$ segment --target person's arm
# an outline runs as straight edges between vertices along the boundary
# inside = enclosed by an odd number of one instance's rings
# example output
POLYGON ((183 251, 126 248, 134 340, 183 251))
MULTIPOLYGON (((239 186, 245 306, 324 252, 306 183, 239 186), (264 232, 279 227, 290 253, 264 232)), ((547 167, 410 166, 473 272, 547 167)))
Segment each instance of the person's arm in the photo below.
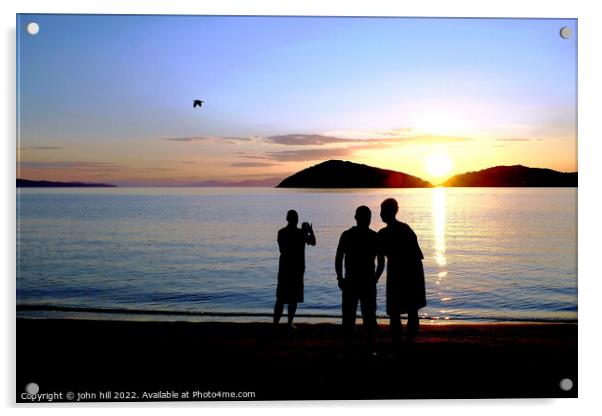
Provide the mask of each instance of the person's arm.
POLYGON ((377 266, 375 274, 375 281, 378 282, 384 270, 385 266, 385 257, 383 254, 379 253, 377 256, 377 266))
POLYGON ((281 233, 281 231, 279 231, 277 236, 277 240, 280 254, 284 253, 283 252, 283 243, 281 233))
POLYGON ((336 253, 335 260, 335 269, 339 288, 342 289, 343 277, 343 260, 345 255, 344 250, 344 243, 343 245, 344 237, 344 233, 340 238, 336 253))
POLYGON ((418 242, 417 236, 408 224, 408 227, 411 233, 412 239, 413 244, 414 242, 414 249, 415 257, 420 261, 424 259, 424 256, 422 251, 418 242))
POLYGON ((382 240, 383 238, 381 232, 377 233, 376 242, 377 263, 377 267, 375 273, 375 281, 378 282, 384 271, 385 265, 385 261, 384 250, 382 240))
POLYGON ((306 244, 314 246, 316 245, 316 240, 315 235, 313 229, 313 224, 308 224, 305 236, 306 244))

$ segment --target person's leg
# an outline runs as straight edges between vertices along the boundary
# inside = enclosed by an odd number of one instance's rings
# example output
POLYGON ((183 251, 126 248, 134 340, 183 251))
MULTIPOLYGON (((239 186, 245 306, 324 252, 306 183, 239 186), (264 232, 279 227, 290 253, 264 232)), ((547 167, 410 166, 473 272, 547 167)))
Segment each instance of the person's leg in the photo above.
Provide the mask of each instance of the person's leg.
POLYGON ((275 325, 278 325, 280 320, 283 313, 284 304, 278 299, 277 298, 274 308, 274 315, 273 319, 275 325))
POLYGON ((416 337, 418 333, 419 328, 419 324, 418 309, 413 309, 408 312, 407 333, 407 342, 413 342, 416 337))
POLYGON ((358 300, 357 296, 351 288, 345 288, 342 293, 342 302, 343 324, 343 336, 346 350, 352 346, 353 336, 355 329, 358 300))
POLYGON ((376 288, 368 288, 364 293, 361 299, 361 308, 364 331, 365 332, 366 346, 369 352, 373 352, 374 348, 374 336, 377 325, 376 318, 376 288))
POLYGON ((293 319, 294 319, 297 308, 297 302, 292 302, 288 304, 288 324, 289 328, 293 328, 293 319))
POLYGON ((390 314, 390 327, 392 338, 393 349, 394 353, 398 352, 401 345, 401 338, 403 334, 403 329, 400 316, 398 313, 390 314))

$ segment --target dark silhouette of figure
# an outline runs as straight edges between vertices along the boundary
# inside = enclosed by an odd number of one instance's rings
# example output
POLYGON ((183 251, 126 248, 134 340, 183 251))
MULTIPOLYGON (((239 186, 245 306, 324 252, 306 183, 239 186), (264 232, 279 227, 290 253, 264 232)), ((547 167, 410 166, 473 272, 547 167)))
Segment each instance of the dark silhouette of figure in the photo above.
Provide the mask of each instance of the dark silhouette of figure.
POLYGON ((196 108, 198 105, 198 107, 202 107, 202 105, 204 101, 196 99, 196 100, 193 101, 193 108, 196 108))
POLYGON ((338 285, 342 292, 343 333, 346 350, 350 349, 353 341, 358 303, 360 304, 366 340, 366 345, 369 352, 373 352, 374 333, 377 325, 376 318, 376 288, 377 282, 384 269, 384 257, 379 253, 377 233, 369 228, 371 221, 371 210, 365 206, 361 206, 356 209, 355 218, 357 225, 343 232, 340 238, 336 254, 335 263, 338 285), (343 278, 343 260, 345 268, 345 274, 343 278), (378 265, 375 270, 375 262, 378 258, 378 265))
POLYGON ((403 329, 400 315, 407 313, 408 317, 406 338, 408 342, 413 342, 418 332, 419 326, 418 310, 426 305, 425 282, 422 262, 423 254, 419 246, 416 235, 409 225, 397 220, 398 204, 394 198, 388 198, 381 205, 381 218, 387 225, 378 232, 379 245, 387 260, 386 311, 390 318, 390 325, 393 341, 394 352, 398 350, 403 333, 403 329))
POLYGON ((274 325, 278 324, 283 313, 284 304, 288 304, 288 325, 289 329, 294 329, 293 322, 298 303, 303 302, 304 298, 303 276, 305 269, 305 244, 316 246, 316 239, 311 224, 304 222, 300 230, 297 226, 298 222, 298 214, 294 209, 287 212, 287 226, 279 230, 277 239, 280 253, 277 290, 276 295, 276 301, 274 309, 274 325))

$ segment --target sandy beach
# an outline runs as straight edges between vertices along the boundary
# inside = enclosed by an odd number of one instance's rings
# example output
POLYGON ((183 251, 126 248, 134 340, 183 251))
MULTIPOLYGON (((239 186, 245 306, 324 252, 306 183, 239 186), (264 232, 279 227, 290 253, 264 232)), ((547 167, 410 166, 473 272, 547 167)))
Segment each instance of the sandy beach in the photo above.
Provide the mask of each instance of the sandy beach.
POLYGON ((399 356, 392 355, 388 327, 381 325, 378 330, 375 357, 365 355, 360 347, 349 355, 343 355, 339 324, 299 324, 293 334, 284 330, 274 333, 272 325, 263 323, 214 323, 17 319, 17 402, 26 402, 32 399, 21 395, 26 385, 33 381, 41 387, 39 393, 62 392, 53 401, 79 401, 186 400, 280 400, 347 399, 577 397, 577 324, 465 324, 423 325, 421 334, 414 346, 406 345, 399 356), (569 377, 576 384, 570 392, 559 389, 559 380, 569 377), (73 400, 65 396, 67 392, 74 392, 73 400), (237 397, 229 396, 223 392, 237 393, 237 397))

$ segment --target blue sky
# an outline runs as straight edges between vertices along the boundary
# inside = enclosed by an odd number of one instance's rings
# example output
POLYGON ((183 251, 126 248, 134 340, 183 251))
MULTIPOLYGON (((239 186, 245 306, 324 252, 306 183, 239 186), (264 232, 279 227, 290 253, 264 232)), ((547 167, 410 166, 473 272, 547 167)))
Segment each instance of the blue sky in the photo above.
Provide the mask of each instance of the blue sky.
POLYGON ((425 165, 416 161, 433 153, 443 153, 453 161, 453 173, 484 167, 478 164, 522 164, 576 171, 575 105, 576 101, 576 20, 243 17, 46 15, 22 15, 18 18, 20 165, 22 177, 62 179, 99 179, 132 184, 166 184, 197 180, 239 178, 283 175, 334 156, 428 177, 425 165), (37 36, 28 35, 24 28, 31 20, 41 25, 37 36), (563 25, 572 28, 574 36, 567 41, 557 33, 563 25), (316 145, 316 136, 344 139, 316 145), (203 109, 191 109, 194 98, 206 100, 203 109), (269 138, 298 135, 294 142, 269 138), (395 143, 376 142, 374 138, 395 138, 395 143))

